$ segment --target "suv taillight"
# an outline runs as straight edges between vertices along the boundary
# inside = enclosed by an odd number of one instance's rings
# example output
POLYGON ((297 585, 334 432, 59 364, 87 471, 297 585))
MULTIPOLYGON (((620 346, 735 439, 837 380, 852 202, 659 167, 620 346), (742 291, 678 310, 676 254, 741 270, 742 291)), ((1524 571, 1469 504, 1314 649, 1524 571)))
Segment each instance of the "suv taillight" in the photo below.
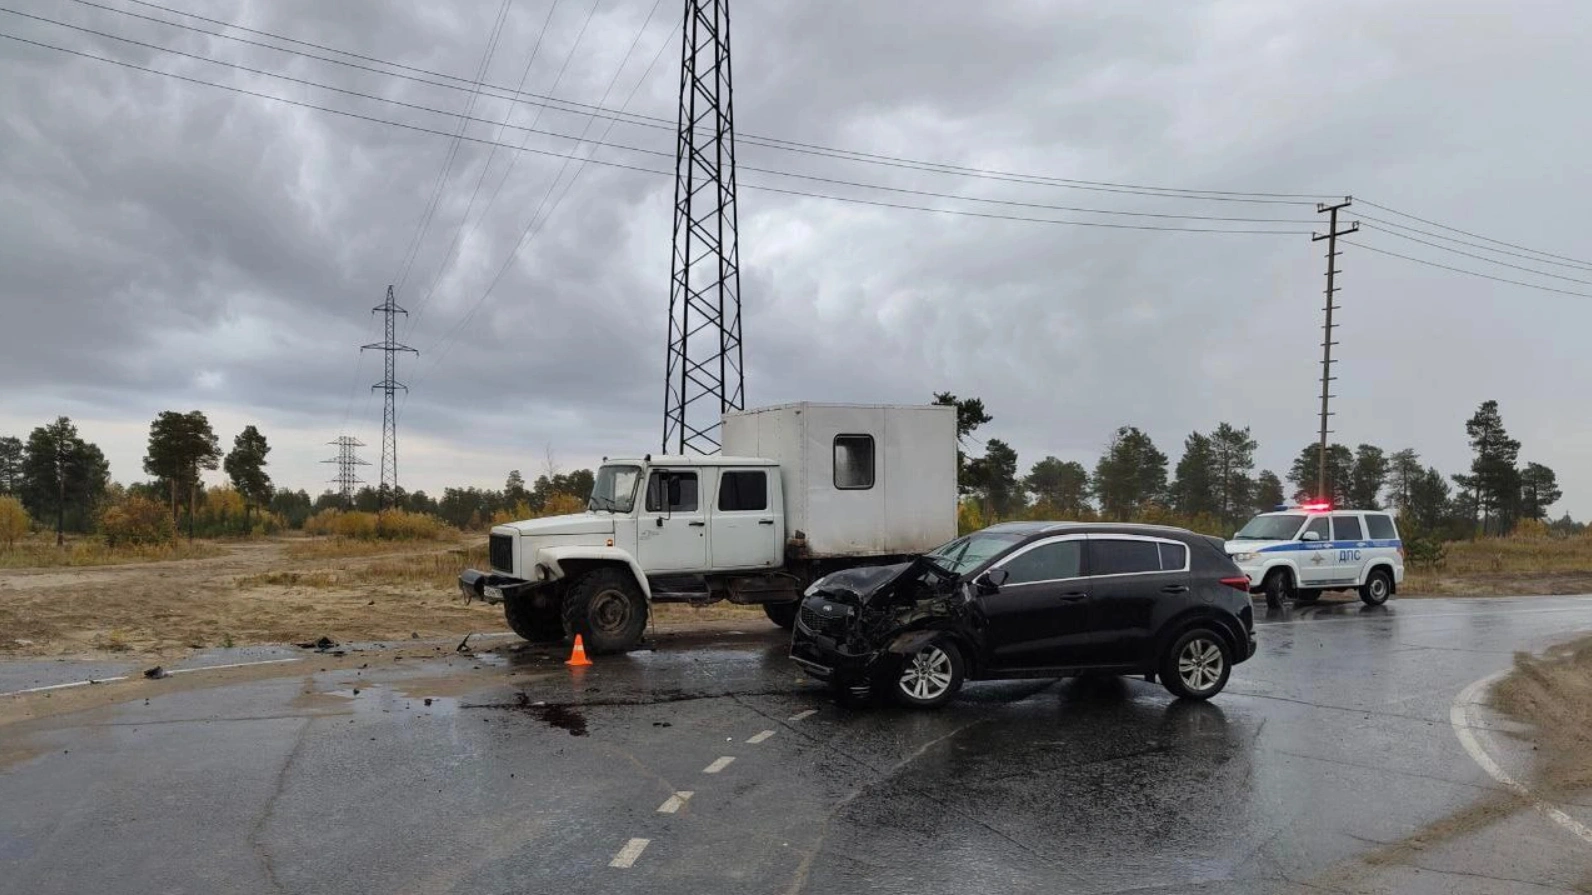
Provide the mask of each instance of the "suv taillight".
POLYGON ((1246 576, 1239 576, 1225 577, 1220 579, 1220 583, 1241 591, 1247 594, 1250 588, 1250 579, 1246 576))

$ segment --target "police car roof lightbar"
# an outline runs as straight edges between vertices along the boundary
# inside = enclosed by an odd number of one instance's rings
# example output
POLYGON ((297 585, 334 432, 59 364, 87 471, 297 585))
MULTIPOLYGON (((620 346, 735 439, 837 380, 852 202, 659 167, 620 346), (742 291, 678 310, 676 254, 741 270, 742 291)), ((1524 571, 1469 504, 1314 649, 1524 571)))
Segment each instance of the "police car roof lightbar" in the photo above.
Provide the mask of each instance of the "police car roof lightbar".
POLYGON ((1304 503, 1299 508, 1308 511, 1322 511, 1331 509, 1331 504, 1327 502, 1304 503))

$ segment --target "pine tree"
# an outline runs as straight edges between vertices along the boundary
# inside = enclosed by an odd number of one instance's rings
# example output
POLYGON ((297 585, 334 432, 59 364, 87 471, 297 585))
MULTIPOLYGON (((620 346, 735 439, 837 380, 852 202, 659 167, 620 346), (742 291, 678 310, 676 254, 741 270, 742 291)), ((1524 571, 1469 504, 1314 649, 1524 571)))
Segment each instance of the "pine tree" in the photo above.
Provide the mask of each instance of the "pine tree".
POLYGON ((1489 400, 1482 403, 1475 414, 1466 422, 1466 431, 1475 455, 1471 468, 1474 493, 1481 511, 1483 533, 1507 533, 1519 509, 1520 476, 1516 466, 1520 443, 1509 437, 1502 423, 1497 401, 1489 400))
POLYGON ((1218 503, 1213 475, 1214 457, 1210 438, 1198 432, 1192 432, 1186 437, 1183 454, 1176 466, 1170 492, 1172 506, 1177 513, 1185 517, 1204 516, 1216 514, 1218 503))
POLYGON ((1216 513, 1220 519, 1224 530, 1231 527, 1242 508, 1248 505, 1254 484, 1248 476, 1254 465, 1253 455, 1258 445, 1247 427, 1239 429, 1223 421, 1209 437, 1212 460, 1211 474, 1216 497, 1216 513))
POLYGON ((1388 475, 1389 462, 1382 448, 1367 444, 1362 444, 1357 447, 1350 473, 1348 493, 1348 505, 1353 508, 1367 510, 1380 508, 1379 496, 1388 475))
POLYGON ((1114 521, 1125 521, 1140 513, 1149 505, 1163 500, 1167 487, 1167 456, 1156 448, 1151 438, 1136 427, 1125 426, 1116 430, 1106 450, 1097 463, 1091 484, 1103 516, 1114 521))
POLYGON ((234 448, 224 459, 224 468, 234 487, 245 500, 245 525, 249 522, 250 509, 269 505, 273 490, 271 478, 265 473, 266 457, 270 450, 265 437, 252 425, 248 425, 234 440, 234 448))
POLYGON ((1088 472, 1082 464, 1075 461, 1063 461, 1053 456, 1048 456, 1035 464, 1028 476, 1024 480, 1024 486, 1034 497, 1036 502, 1045 505, 1068 518, 1078 517, 1088 511, 1088 472))
POLYGON ((1531 462, 1520 472, 1521 492, 1521 515, 1525 518, 1540 520, 1547 518, 1547 508, 1564 496, 1557 484, 1556 475, 1552 469, 1541 464, 1531 462))
POLYGON ((1282 482, 1275 473, 1269 470, 1263 470, 1256 476, 1253 506, 1257 512, 1266 512, 1283 503, 1285 498, 1282 482))
POLYGON ((94 507, 104 493, 109 481, 108 464, 98 447, 81 439, 69 418, 63 416, 51 424, 33 430, 25 446, 22 477, 24 503, 35 518, 55 517, 58 546, 64 543, 64 532, 69 511, 77 519, 77 528, 86 530, 94 507))

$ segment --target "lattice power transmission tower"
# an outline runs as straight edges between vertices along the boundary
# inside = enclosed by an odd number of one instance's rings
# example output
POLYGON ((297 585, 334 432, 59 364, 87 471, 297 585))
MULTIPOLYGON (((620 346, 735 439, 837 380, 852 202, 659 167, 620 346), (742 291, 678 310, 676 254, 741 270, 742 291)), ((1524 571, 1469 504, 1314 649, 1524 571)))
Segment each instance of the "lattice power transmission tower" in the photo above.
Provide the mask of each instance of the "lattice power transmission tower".
POLYGON ((727 0, 686 0, 678 120, 676 180, 663 441, 663 451, 714 453, 720 449, 722 413, 745 406, 737 236, 737 196, 733 130, 730 25, 727 0))
POLYGON ((384 353, 385 367, 383 380, 372 386, 372 390, 382 390, 384 394, 384 412, 380 467, 379 493, 382 507, 387 507, 397 493, 397 449, 395 403, 395 393, 399 390, 407 391, 407 387, 395 379, 396 358, 399 353, 408 352, 418 355, 418 350, 396 342, 396 319, 399 314, 407 315, 407 311, 396 304, 393 286, 388 285, 384 304, 374 307, 372 312, 385 314, 385 338, 383 342, 361 346, 361 350, 378 350, 384 353))
POLYGON ((371 465, 367 462, 358 458, 355 449, 366 445, 354 437, 344 435, 327 444, 338 446, 338 456, 321 462, 338 464, 336 476, 329 481, 336 485, 346 505, 351 505, 358 486, 364 483, 357 476, 357 467, 371 465))

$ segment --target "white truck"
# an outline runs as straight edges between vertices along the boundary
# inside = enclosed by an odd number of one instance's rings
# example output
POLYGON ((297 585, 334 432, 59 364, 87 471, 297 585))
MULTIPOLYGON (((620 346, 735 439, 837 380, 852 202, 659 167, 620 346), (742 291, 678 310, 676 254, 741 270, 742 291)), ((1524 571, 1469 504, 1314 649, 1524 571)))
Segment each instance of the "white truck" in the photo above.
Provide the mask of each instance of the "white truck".
POLYGON ((761 604, 770 620, 790 628, 803 590, 824 574, 850 567, 898 562, 951 540, 957 533, 957 449, 955 408, 948 406, 850 405, 799 403, 728 413, 723 418, 722 455, 603 459, 585 512, 494 526, 489 537, 489 571, 466 570, 458 580, 466 599, 502 603, 509 626, 528 641, 553 642, 580 635, 589 653, 623 652, 641 644, 653 602, 761 604))

